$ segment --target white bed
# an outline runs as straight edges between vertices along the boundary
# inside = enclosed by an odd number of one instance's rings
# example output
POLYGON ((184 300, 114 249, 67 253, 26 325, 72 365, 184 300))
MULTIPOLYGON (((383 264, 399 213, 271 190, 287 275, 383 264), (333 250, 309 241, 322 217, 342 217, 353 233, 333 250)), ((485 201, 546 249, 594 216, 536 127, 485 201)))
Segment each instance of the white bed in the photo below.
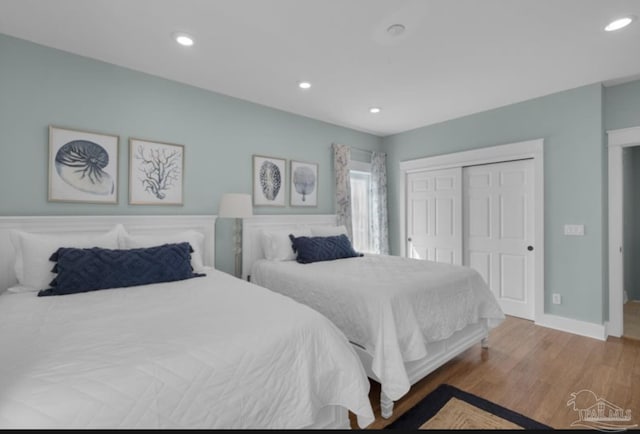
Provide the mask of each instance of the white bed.
POLYGON ((358 353, 369 376, 381 384, 381 412, 384 417, 391 417, 394 402, 408 392, 410 386, 449 360, 475 344, 487 345, 488 331, 505 319, 502 310, 479 273, 469 268, 393 256, 374 255, 302 264, 292 260, 265 260, 261 244, 263 232, 273 233, 291 230, 294 234, 304 232, 309 228, 326 229, 336 225, 336 217, 332 215, 290 215, 286 216, 256 216, 243 221, 243 268, 245 276, 253 282, 288 296, 317 310, 330 319, 343 331, 358 353))
POLYGON ((350 428, 348 409, 355 414, 361 428, 374 420, 368 396, 369 384, 355 351, 335 325, 313 310, 290 299, 211 268, 213 260, 215 216, 94 216, 90 217, 0 217, 0 290, 15 286, 14 251, 8 235, 11 228, 31 232, 102 233, 120 222, 130 235, 195 230, 204 234, 203 253, 206 276, 184 280, 39 298, 34 291, 0 293, 0 428, 350 428))

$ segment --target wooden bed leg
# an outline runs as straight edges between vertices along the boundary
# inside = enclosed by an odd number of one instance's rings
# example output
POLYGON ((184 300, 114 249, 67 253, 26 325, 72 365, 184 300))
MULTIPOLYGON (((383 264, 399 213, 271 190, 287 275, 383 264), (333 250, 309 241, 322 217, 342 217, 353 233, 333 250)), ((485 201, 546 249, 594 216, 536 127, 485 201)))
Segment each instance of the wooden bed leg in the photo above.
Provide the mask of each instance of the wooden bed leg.
POLYGON ((393 412, 394 402, 389 397, 388 398, 384 392, 381 392, 380 397, 380 405, 381 413, 382 417, 386 419, 390 418, 393 412))
POLYGON ((485 349, 489 348, 489 339, 490 338, 486 337, 481 340, 481 347, 485 349))

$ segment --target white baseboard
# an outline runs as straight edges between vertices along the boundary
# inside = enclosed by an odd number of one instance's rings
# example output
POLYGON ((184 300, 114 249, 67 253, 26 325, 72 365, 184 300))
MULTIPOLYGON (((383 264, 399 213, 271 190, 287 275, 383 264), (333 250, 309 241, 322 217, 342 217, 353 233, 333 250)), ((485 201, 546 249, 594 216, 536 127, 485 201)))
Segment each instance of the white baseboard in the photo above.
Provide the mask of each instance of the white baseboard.
POLYGON ((605 325, 592 323, 548 314, 545 314, 535 320, 535 324, 541 326, 558 330, 584 336, 600 340, 605 341, 607 337, 607 333, 605 325))

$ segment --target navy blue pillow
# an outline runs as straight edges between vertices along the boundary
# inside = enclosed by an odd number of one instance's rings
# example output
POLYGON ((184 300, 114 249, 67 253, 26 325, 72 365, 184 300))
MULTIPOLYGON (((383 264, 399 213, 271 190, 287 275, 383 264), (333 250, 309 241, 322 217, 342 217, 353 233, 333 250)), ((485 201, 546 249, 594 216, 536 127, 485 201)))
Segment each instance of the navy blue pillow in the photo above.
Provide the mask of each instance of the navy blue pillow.
POLYGON ((359 253, 354 250, 348 237, 344 234, 322 237, 318 236, 314 237, 305 237, 307 236, 295 237, 292 233, 289 236, 292 242, 292 248, 297 254, 296 261, 300 263, 309 263, 346 258, 363 256, 363 254, 359 253))
POLYGON ((144 248, 137 248, 124 250, 97 248, 60 248, 51 256, 49 260, 57 262, 52 271, 58 274, 50 284, 51 288, 39 291, 38 296, 63 295, 104 289, 182 280, 205 275, 193 272, 191 264, 191 253, 193 249, 187 242, 144 248))

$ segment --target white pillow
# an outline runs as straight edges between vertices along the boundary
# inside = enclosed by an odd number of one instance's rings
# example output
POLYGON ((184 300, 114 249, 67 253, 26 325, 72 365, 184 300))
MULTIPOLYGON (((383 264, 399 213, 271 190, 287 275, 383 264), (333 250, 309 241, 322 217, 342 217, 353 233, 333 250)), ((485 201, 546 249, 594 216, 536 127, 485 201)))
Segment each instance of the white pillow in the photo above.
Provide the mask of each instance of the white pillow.
POLYGON ((324 237, 329 236, 334 236, 344 234, 348 236, 347 230, 346 226, 342 225, 338 226, 333 226, 327 225, 325 226, 312 226, 311 231, 313 236, 320 236, 324 237))
POLYGON ((188 242, 193 249, 191 256, 191 264, 194 272, 199 273, 203 272, 204 264, 204 259, 203 255, 204 247, 204 234, 194 230, 186 230, 181 232, 144 234, 136 234, 134 235, 124 232, 122 236, 123 248, 127 249, 136 248, 143 248, 175 243, 188 242))
POLYGON ((288 234, 292 234, 297 237, 304 236, 312 236, 310 228, 298 228, 300 229, 263 230, 261 234, 261 242, 265 259, 273 261, 284 261, 295 260, 296 255, 292 248, 292 244, 288 234))
POLYGON ((14 264, 15 273, 21 290, 39 291, 50 287, 50 282, 54 279, 55 275, 51 270, 55 264, 48 259, 60 247, 90 248, 95 247, 114 249, 119 247, 119 235, 123 230, 122 225, 117 225, 108 232, 101 234, 87 232, 81 233, 33 233, 16 230, 11 231, 11 240, 16 253, 16 260, 14 264))

